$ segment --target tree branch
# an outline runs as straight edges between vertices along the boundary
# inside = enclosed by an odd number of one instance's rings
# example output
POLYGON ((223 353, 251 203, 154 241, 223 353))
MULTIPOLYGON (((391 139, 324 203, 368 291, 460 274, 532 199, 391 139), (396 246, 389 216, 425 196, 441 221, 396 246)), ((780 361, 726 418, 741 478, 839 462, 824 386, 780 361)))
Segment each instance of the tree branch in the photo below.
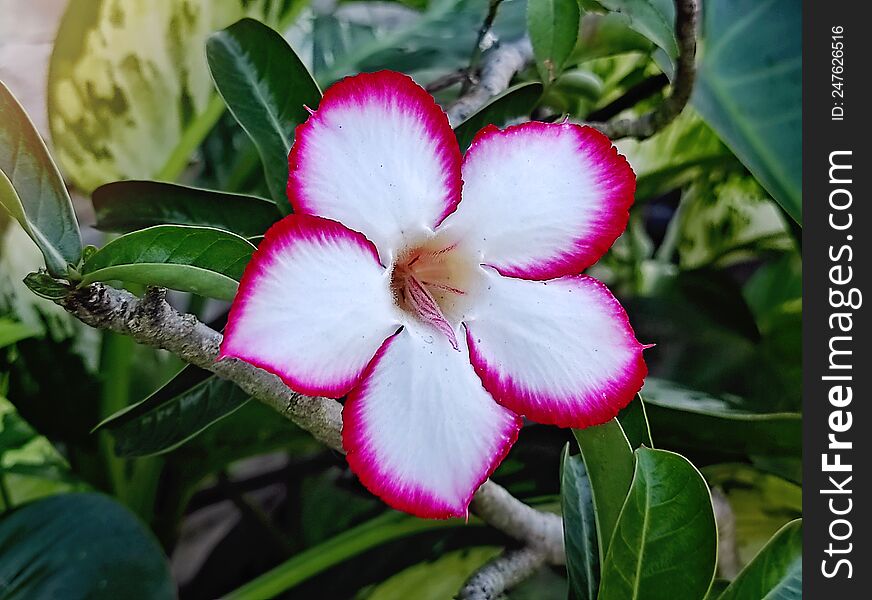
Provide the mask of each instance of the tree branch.
MULTIPOLYGON (((334 399, 306 396, 293 392, 276 376, 237 359, 216 360, 223 335, 188 314, 182 315, 165 301, 166 290, 150 287, 141 300, 129 292, 95 283, 72 292, 56 302, 81 321, 93 327, 127 335, 140 343, 170 351, 186 361, 233 382, 253 397, 264 403, 309 432, 328 447, 343 453, 341 436, 342 418, 342 405, 334 399)), ((474 495, 473 510, 483 520, 508 535, 534 548, 549 561, 559 565, 565 562, 561 520, 558 516, 533 509, 512 496, 505 489, 487 480, 474 495)))
POLYGON ((590 122, 589 125, 598 129, 612 140, 628 137, 643 139, 649 137, 666 126, 680 114, 691 97, 696 73, 695 65, 698 12, 697 0, 675 0, 675 31, 678 47, 677 63, 671 93, 659 106, 638 118, 612 120, 604 122, 590 122))
POLYGON ((478 32, 475 45, 471 54, 469 65, 465 71, 465 75, 460 94, 463 95, 467 93, 471 85, 475 83, 475 75, 483 50, 482 46, 485 38, 490 31, 497 14, 499 7, 503 0, 489 0, 488 7, 488 11, 478 32))
POLYGON ((458 600, 491 600, 501 597, 504 592, 526 579, 546 562, 546 555, 534 547, 526 547, 518 550, 509 550, 487 563, 469 578, 457 595, 458 600))
POLYGON ((529 39, 525 37, 518 41, 501 45, 489 51, 483 58, 481 71, 478 82, 451 104, 446 111, 451 126, 455 127, 485 105, 490 99, 506 90, 515 74, 526 67, 533 57, 532 48, 529 39))

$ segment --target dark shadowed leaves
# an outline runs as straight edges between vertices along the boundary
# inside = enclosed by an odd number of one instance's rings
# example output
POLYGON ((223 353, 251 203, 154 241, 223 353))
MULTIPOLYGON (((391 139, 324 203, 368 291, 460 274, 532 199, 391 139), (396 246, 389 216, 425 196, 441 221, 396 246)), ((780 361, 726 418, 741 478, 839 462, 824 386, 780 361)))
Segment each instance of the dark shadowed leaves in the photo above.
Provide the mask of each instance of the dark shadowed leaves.
POLYGON ((227 193, 153 181, 123 181, 106 184, 96 189, 92 195, 98 230, 124 233, 162 224, 205 226, 230 231, 246 238, 261 235, 281 216, 273 202, 253 196, 227 193))

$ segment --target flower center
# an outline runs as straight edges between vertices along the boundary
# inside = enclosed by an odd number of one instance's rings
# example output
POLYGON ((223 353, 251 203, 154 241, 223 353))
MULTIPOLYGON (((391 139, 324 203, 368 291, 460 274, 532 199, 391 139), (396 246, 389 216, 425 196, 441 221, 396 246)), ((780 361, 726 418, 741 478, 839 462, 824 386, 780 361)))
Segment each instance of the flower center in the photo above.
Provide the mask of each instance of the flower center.
POLYGON ((420 321, 432 326, 448 338, 454 349, 459 349, 455 330, 462 320, 464 309, 468 304, 468 295, 474 279, 474 262, 454 245, 447 245, 434 239, 425 243, 411 247, 400 254, 394 265, 391 276, 391 288, 396 304, 402 311, 420 321))

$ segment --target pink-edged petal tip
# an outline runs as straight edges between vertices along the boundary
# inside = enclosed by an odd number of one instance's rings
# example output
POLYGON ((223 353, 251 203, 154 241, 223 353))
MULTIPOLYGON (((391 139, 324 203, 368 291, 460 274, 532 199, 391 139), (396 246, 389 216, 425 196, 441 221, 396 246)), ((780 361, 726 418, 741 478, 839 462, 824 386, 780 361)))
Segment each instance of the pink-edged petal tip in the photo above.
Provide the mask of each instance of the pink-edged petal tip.
POLYGON ((643 347, 636 339, 624 309, 603 284, 588 276, 570 276, 543 282, 506 278, 490 270, 485 310, 466 323, 471 360, 485 387, 500 404, 539 423, 578 428, 601 424, 616 416, 632 399, 642 386, 647 370, 642 354, 643 347))
POLYGON ((356 384, 369 361, 387 337, 397 331, 398 323, 387 281, 388 274, 379 262, 375 247, 363 236, 331 220, 303 215, 290 215, 271 227, 246 268, 228 318, 219 358, 238 358, 278 375, 293 390, 303 394, 342 397, 356 384))
POLYGON ((462 169, 464 184, 463 201, 442 226, 455 230, 454 236, 482 252, 484 262, 505 275, 527 279, 544 280, 578 273, 598 260, 625 229, 635 190, 635 176, 626 159, 618 153, 607 137, 593 128, 574 124, 529 122, 501 130, 491 125, 477 134, 464 158, 462 169))
POLYGON ((365 486, 392 507, 425 518, 466 517, 469 504, 474 493, 500 463, 516 439, 521 425, 521 419, 493 401, 470 366, 465 340, 460 337, 460 351, 455 350, 444 335, 423 326, 407 326, 383 345, 369 366, 360 385, 350 393, 343 411, 343 442, 351 468, 365 486))
POLYGON ((347 77, 326 90, 317 110, 296 131, 295 141, 289 156, 288 196, 296 212, 334 219, 367 236, 379 249, 383 262, 410 237, 437 226, 459 204, 461 183, 459 148, 446 116, 428 93, 407 76, 389 70, 347 77))

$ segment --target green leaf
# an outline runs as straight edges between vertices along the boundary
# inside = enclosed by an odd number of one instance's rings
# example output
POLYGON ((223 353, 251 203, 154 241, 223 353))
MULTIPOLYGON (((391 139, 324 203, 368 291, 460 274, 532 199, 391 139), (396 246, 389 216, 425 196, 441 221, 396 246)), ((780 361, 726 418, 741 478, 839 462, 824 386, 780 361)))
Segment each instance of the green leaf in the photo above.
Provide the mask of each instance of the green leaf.
POLYGON ((631 485, 634 467, 634 456, 628 440, 616 418, 606 423, 573 432, 579 446, 592 491, 597 527, 600 564, 602 564, 607 553, 620 511, 631 485))
POLYGON ((86 193, 105 183, 125 179, 176 179, 188 165, 189 159, 225 110, 209 79, 203 48, 207 35, 248 15, 272 24, 286 23, 307 2, 300 0, 179 0, 155 2, 151 0, 71 0, 61 21, 50 59, 47 95, 49 122, 54 150, 67 175, 86 193))
POLYGON ((527 0, 527 25, 537 67, 543 82, 549 83, 555 80, 560 74, 566 61, 575 47, 579 32, 580 12, 578 0, 527 0))
POLYGON ((740 399, 729 396, 717 396, 695 391, 667 381, 649 377, 642 390, 653 435, 660 445, 667 447, 708 451, 713 450, 738 457, 759 454, 774 456, 802 456, 801 415, 794 413, 759 413, 746 410, 740 399))
POLYGON ((36 295, 52 301, 65 298, 72 290, 69 286, 56 280, 44 272, 34 272, 27 275, 23 280, 26 286, 36 295))
POLYGON ((92 197, 98 230, 124 233, 162 224, 205 226, 230 231, 246 238, 262 235, 280 216, 273 202, 252 196, 233 194, 153 181, 122 181, 103 185, 94 191, 92 197))
POLYGON ((39 330, 30 325, 13 320, 7 317, 0 317, 0 349, 4 348, 17 342, 40 334, 39 330))
POLYGON ((162 387, 145 399, 109 417, 94 429, 108 429, 115 440, 115 454, 121 457, 136 457, 163 453, 177 448, 219 420, 237 410, 248 401, 249 395, 232 383, 194 366, 188 366, 162 387))
POLYGON ((707 3, 703 12, 704 39, 693 99, 694 106, 759 181, 792 218, 801 223, 801 166, 801 129, 802 105, 801 82, 801 5, 791 0, 715 0, 707 3))
POLYGON ((802 519, 797 519, 784 526, 740 573, 719 598, 719 600, 743 600, 747 598, 764 598, 768 600, 800 600, 802 596, 802 519))
POLYGON ((707 485, 695 467, 682 456, 667 451, 642 448, 636 451, 636 467, 631 488, 623 507, 603 568, 599 600, 698 600, 704 597, 711 584, 716 569, 717 536, 712 505, 707 485))
POLYGON ((120 280, 126 282, 160 286, 225 300, 233 300, 244 269, 255 248, 250 242, 234 234, 212 228, 172 225, 161 225, 126 234, 112 241, 91 256, 82 269, 82 286, 97 281, 120 280))
POLYGON ((674 7, 673 0, 597 0, 607 9, 623 16, 630 28, 645 36, 666 52, 670 58, 675 58, 679 52, 674 32, 674 7))
POLYGON ((455 134, 462 152, 468 148, 476 134, 483 128, 489 125, 501 127, 518 118, 528 116, 539 100, 543 91, 543 85, 537 82, 527 82, 512 87, 496 97, 483 107, 471 115, 454 129, 455 134))
POLYGON ((291 211, 286 193, 288 174, 288 156, 293 140, 295 127, 306 120, 308 113, 305 107, 316 109, 321 97, 320 90, 305 66, 280 34, 263 24, 250 19, 244 19, 209 37, 206 46, 207 59, 216 87, 233 115, 255 144, 261 157, 270 194, 284 215, 291 211))
POLYGON ((561 502, 566 553, 566 564, 572 600, 596 600, 599 583, 600 567, 596 520, 593 502, 593 492, 581 456, 569 456, 568 444, 563 453, 561 476, 561 502))
POLYGON ((31 503, 0 518, 0 545, 3 549, 3 559, 0 563, 0 579, 3 583, 3 596, 10 600, 33 598, 70 598, 147 600, 170 599, 175 598, 175 586, 172 581, 166 559, 153 537, 129 510, 107 496, 91 493, 74 493, 57 495, 31 503))
POLYGON ((633 401, 618 414, 617 418, 628 439, 631 448, 635 449, 641 446, 653 447, 651 434, 647 416, 645 404, 640 394, 636 394, 633 401))
POLYGON ((4 84, 0 81, 0 204, 18 221, 42 252, 49 272, 58 277, 66 276, 68 264, 77 265, 81 257, 82 245, 79 229, 70 198, 56 166, 52 160, 44 143, 24 110, 4 84))

